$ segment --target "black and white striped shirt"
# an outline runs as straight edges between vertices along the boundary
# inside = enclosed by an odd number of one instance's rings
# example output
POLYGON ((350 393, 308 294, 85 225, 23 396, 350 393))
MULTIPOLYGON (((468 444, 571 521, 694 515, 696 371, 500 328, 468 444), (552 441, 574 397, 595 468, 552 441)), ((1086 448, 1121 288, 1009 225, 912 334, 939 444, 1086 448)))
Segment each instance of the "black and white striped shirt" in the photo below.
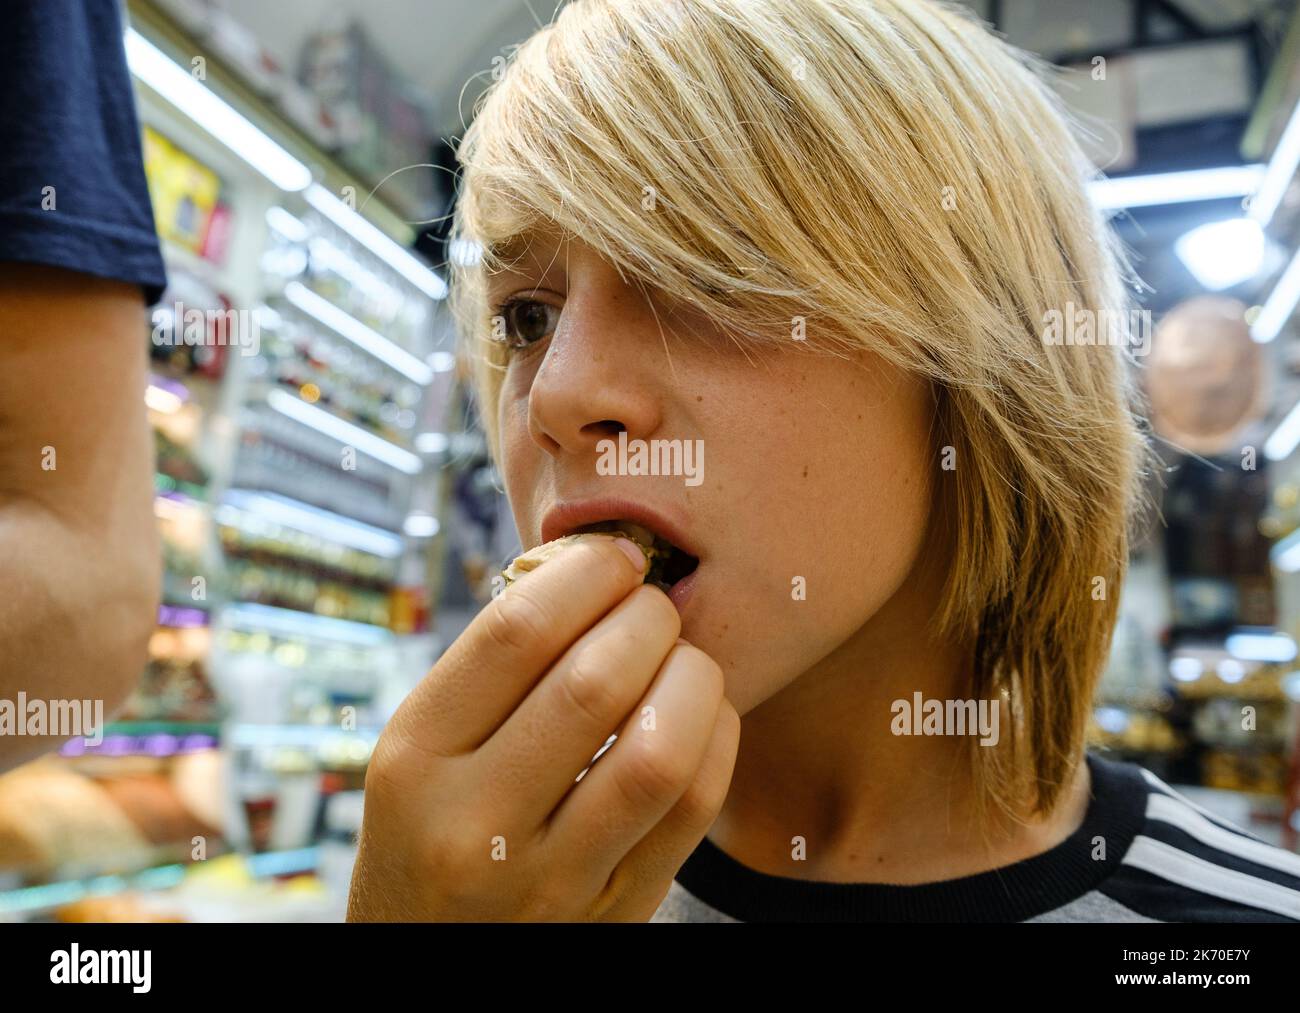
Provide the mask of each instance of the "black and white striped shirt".
POLYGON ((1091 800, 1082 824, 1068 839, 1044 853, 999 869, 940 883, 905 885, 817 882, 764 874, 738 863, 705 838, 684 864, 651 921, 976 922, 1300 922, 1300 856, 1268 844, 1203 809, 1136 764, 1108 760, 1090 753, 1091 800))

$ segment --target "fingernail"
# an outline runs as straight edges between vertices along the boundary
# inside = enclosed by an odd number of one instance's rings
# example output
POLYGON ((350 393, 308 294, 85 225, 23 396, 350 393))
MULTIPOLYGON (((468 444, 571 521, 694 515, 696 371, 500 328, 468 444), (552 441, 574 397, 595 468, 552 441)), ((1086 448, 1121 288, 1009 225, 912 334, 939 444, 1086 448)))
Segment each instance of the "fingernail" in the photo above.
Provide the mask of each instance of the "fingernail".
POLYGON ((618 538, 614 542, 620 550, 631 560, 635 570, 639 573, 643 572, 645 567, 645 556, 640 547, 629 539, 625 538, 618 538))

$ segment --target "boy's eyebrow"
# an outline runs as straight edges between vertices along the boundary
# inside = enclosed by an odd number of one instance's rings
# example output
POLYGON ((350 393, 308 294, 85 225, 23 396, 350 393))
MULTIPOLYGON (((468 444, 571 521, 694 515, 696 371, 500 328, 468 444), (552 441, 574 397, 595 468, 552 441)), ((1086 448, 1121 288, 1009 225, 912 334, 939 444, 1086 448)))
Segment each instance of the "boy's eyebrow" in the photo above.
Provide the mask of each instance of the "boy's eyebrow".
POLYGON ((562 274, 565 270, 566 263, 564 243, 551 244, 549 234, 530 230, 507 237, 496 243, 491 244, 489 248, 493 256, 500 258, 501 266, 499 270, 487 272, 489 278, 509 273, 535 273, 544 278, 557 268, 562 274))
POLYGON ((492 259, 508 263, 517 259, 526 250, 528 243, 523 235, 515 235, 489 245, 488 254, 492 259))
POLYGON ((512 235, 491 244, 488 248, 492 257, 497 258, 508 267, 514 262, 530 256, 535 260, 534 246, 545 239, 546 235, 536 230, 527 230, 512 235))

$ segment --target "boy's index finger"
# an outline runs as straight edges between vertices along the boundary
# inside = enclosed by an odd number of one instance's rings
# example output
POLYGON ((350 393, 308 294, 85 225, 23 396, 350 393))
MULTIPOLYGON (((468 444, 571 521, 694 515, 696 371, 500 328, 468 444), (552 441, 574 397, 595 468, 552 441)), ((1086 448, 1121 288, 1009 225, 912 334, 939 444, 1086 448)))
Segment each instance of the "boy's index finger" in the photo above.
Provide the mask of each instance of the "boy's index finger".
POLYGON ((502 725, 539 679, 571 645, 644 580, 645 556, 631 540, 595 534, 576 538, 501 591, 477 616, 404 700, 391 724, 427 751, 453 756, 473 750, 502 725))

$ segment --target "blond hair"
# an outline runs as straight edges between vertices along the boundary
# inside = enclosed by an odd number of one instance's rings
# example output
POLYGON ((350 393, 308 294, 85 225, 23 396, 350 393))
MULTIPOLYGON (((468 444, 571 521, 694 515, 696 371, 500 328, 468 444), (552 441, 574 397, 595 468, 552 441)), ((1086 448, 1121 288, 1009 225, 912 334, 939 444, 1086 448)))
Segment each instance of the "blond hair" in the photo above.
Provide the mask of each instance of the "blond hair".
POLYGON ((1082 754, 1092 695, 1108 652, 1146 443, 1135 418, 1123 339, 1084 347, 1044 341, 1046 320, 1079 308, 1120 321, 1128 308, 1123 251, 1085 195, 1089 167, 1039 66, 959 10, 923 0, 576 0, 521 47, 485 94, 459 149, 464 168, 451 236, 482 248, 480 260, 452 264, 452 308, 469 347, 483 418, 494 449, 503 359, 483 297, 486 273, 502 269, 536 227, 590 243, 630 282, 696 307, 742 344, 790 343, 790 320, 804 317, 809 344, 838 354, 866 348, 934 384, 938 448, 952 448, 956 469, 941 473, 936 510, 951 522, 952 556, 937 620, 941 633, 975 642, 972 695, 1009 701, 1014 730, 1005 748, 972 750, 977 794, 1011 812, 1051 812, 1082 754))

